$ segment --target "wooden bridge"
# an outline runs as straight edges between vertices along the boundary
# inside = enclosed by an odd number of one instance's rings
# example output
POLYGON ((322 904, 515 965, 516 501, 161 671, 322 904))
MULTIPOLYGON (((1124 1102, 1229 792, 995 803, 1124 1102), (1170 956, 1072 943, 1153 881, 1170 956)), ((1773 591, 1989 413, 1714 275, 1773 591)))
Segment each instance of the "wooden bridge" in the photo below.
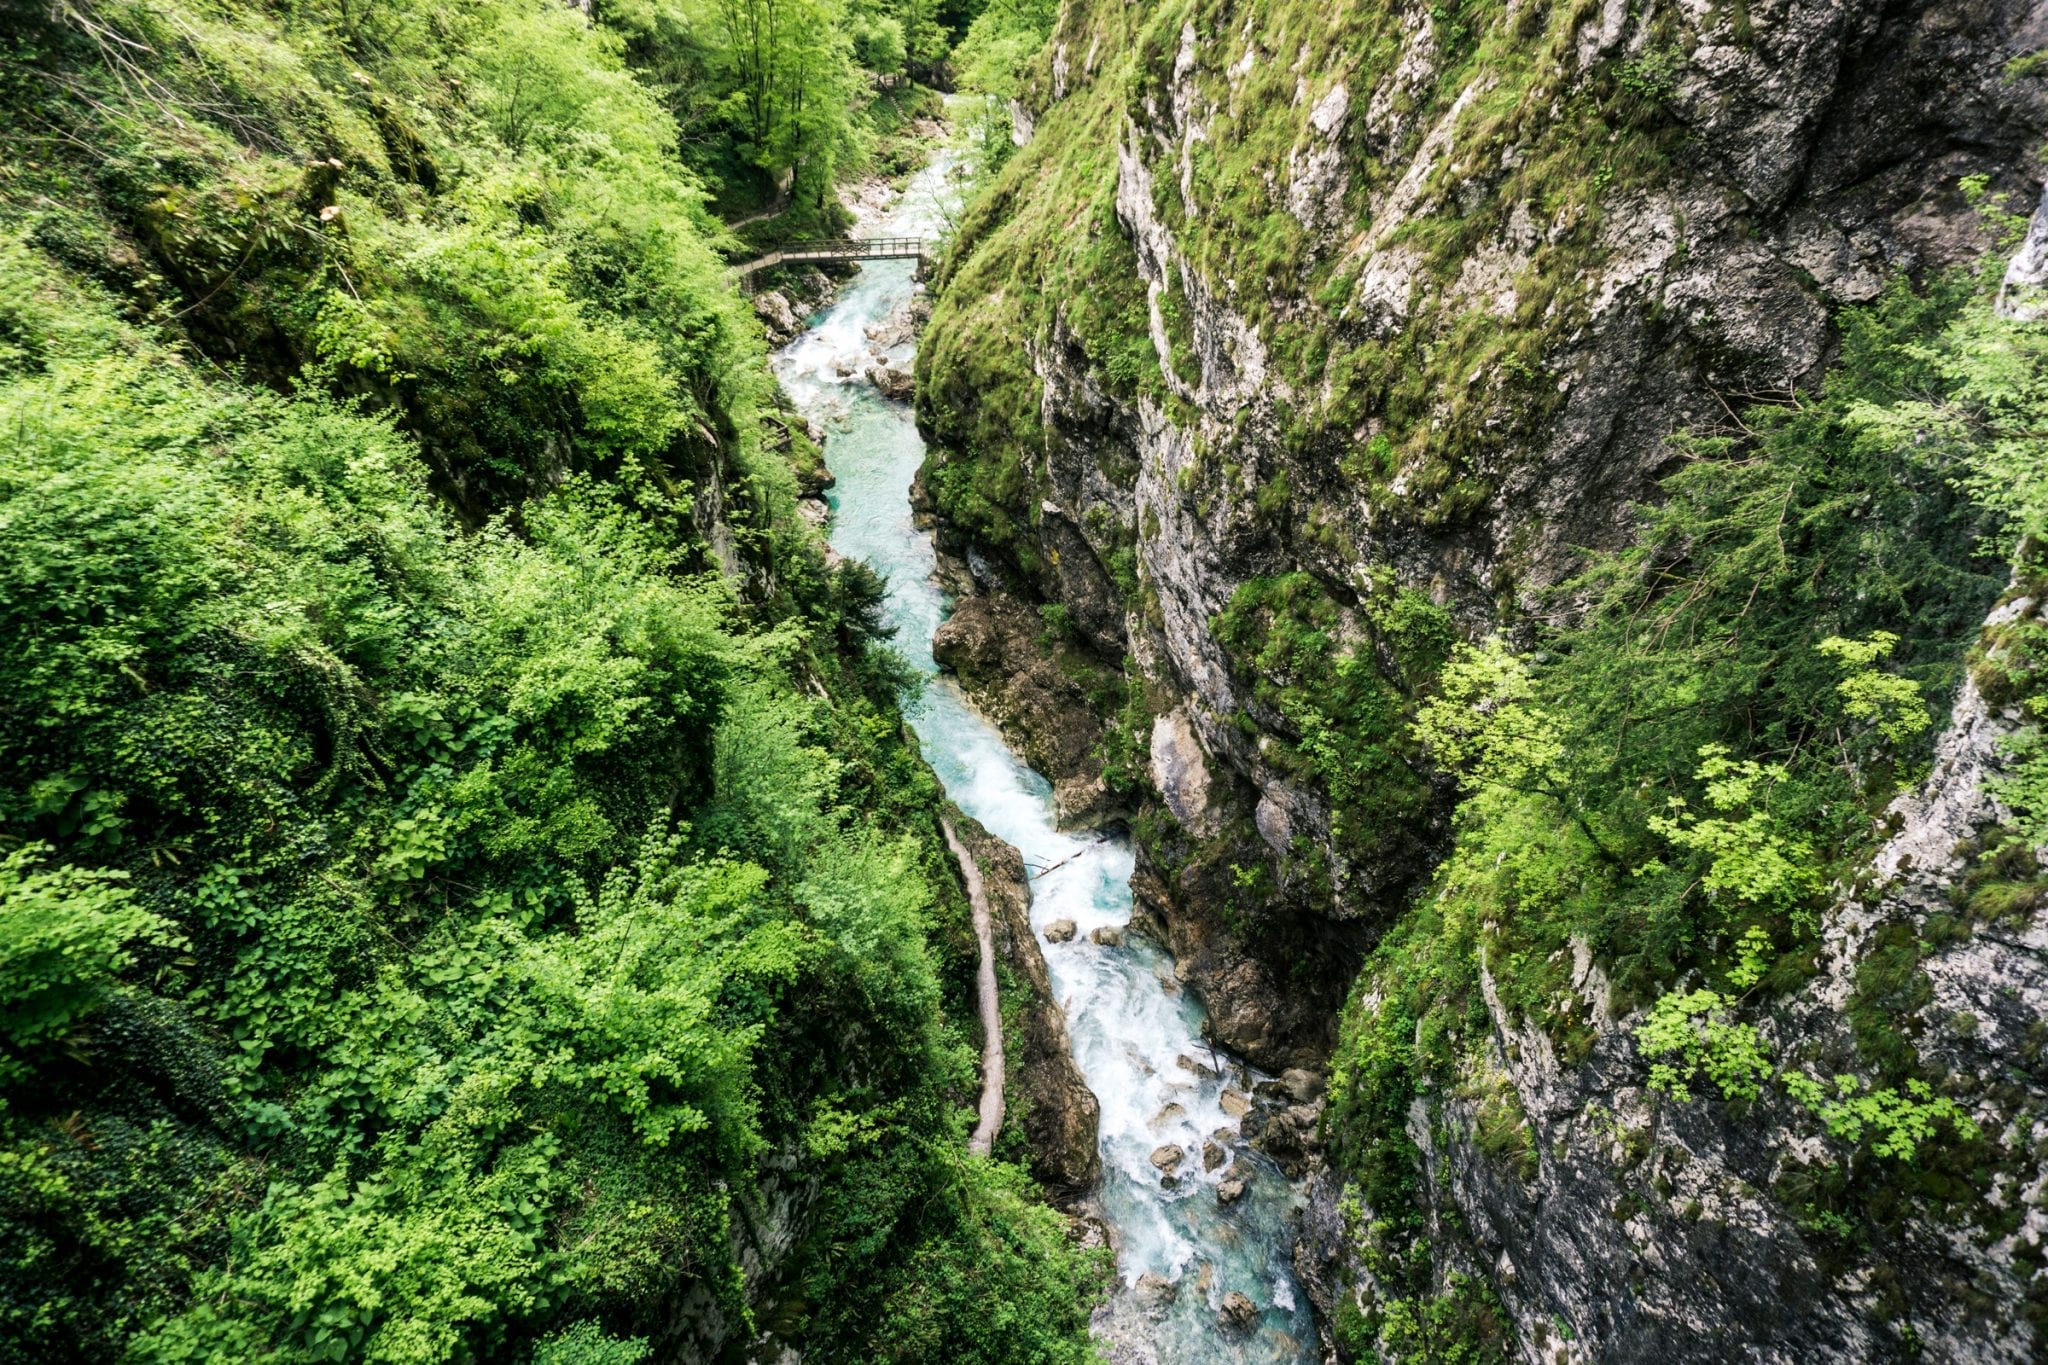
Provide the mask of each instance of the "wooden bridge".
POLYGON ((908 259, 916 261, 921 274, 929 259, 929 245, 923 238, 867 238, 811 241, 790 243, 773 252, 735 267, 743 289, 751 291, 753 276, 761 270, 780 265, 834 261, 885 259, 908 259))

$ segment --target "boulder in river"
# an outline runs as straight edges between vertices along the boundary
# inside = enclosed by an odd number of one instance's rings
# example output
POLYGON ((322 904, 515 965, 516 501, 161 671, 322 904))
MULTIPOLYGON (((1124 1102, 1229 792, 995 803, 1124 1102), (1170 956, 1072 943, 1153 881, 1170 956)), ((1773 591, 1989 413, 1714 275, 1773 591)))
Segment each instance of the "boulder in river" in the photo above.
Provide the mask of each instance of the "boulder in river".
POLYGON ((1320 1103, 1310 1105, 1293 1105, 1285 1111, 1285 1116, 1294 1129, 1300 1146, 1304 1152, 1320 1151, 1324 1144, 1318 1123, 1325 1107, 1320 1103))
POLYGON ((1140 1307, 1149 1311, 1161 1310, 1175 1301, 1178 1294, 1178 1285, 1157 1272, 1148 1271, 1139 1275, 1133 1286, 1133 1298, 1140 1307))
POLYGON ((1176 1144, 1166 1144, 1154 1149, 1150 1157, 1151 1163, 1163 1172, 1173 1173, 1185 1159, 1186 1154, 1183 1148, 1176 1144))
POLYGON ((878 365, 868 369, 867 378, 884 397, 897 401, 910 401, 914 393, 914 381, 911 373, 893 366, 878 365))
POLYGON ((1219 1204, 1226 1205, 1234 1203, 1243 1196, 1247 1188, 1247 1181, 1237 1178, 1231 1178, 1220 1182, 1217 1187, 1216 1196, 1219 1204))
POLYGON ((1224 1165, 1228 1160, 1228 1153, 1220 1144, 1213 1140, 1206 1140, 1202 1148, 1203 1165, 1205 1171, 1213 1171, 1224 1165))
POLYGON ((1121 946, 1123 939, 1122 931, 1114 926, 1101 926, 1090 932, 1089 939, 1098 946, 1114 947, 1121 946))
POLYGON ((1241 1119, 1250 1112, 1250 1098, 1235 1089, 1225 1088, 1220 1095, 1219 1103, 1224 1112, 1231 1117, 1241 1119))
POLYGON ((1219 1322, 1228 1329, 1239 1330, 1249 1329, 1257 1320, 1259 1311, 1256 1304, 1246 1295, 1238 1291, 1231 1291, 1224 1296, 1218 1314, 1219 1322))
POLYGON ((1169 1102, 1152 1116, 1149 1126, 1158 1127, 1181 1118, 1185 1115, 1185 1107, 1177 1102, 1169 1102))
POLYGON ((1048 924, 1044 932, 1045 941, 1052 943, 1063 943, 1071 941, 1076 936, 1077 926, 1072 919, 1060 919, 1048 924))

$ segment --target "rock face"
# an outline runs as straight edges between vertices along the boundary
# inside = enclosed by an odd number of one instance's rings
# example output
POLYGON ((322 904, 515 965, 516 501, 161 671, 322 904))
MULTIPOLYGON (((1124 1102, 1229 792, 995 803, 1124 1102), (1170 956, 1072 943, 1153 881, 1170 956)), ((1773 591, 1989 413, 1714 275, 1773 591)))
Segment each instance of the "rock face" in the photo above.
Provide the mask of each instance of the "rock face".
POLYGON ((780 347, 795 336, 802 326, 788 300, 780 291, 769 291, 754 297, 753 304, 756 314, 762 321, 766 335, 771 345, 780 347))
MULTIPOLYGON (((1475 1150, 1482 1100, 1452 1096, 1414 1106, 1407 1127, 1423 1154, 1432 1217, 1466 1220, 1484 1273, 1534 1359, 1781 1360, 2037 1360, 2048 1291, 2041 1248, 2048 1233, 2048 1190, 2035 1141, 1984 1149, 1968 1159, 1985 1163, 1942 1216, 1903 1215, 1874 1247, 1846 1247, 1815 1214, 1831 1185, 1860 1177, 1835 1165, 1810 1116, 1772 1090, 1747 1113, 1665 1103, 1644 1087, 1630 1019, 1597 1010, 1598 1039, 1578 1066, 1564 1064, 1541 1029, 1513 1023, 1490 997, 1499 1071, 1513 1086, 1537 1161, 1525 1177, 1475 1150)), ((1984 788, 2011 724, 1989 710, 1973 681, 1962 690, 1927 783, 1893 803, 1894 833, 1874 859, 1872 891, 1839 902, 1824 924, 1821 974, 1774 1009, 1763 1031, 1778 1055, 1794 1054, 1819 1075, 1856 1069, 1856 1047, 1843 1007, 1874 941, 1900 927, 1919 935, 1953 910, 1950 891, 1978 834, 2003 818, 1984 788)), ((2048 910, 2040 907, 1946 943, 1921 961, 1932 991, 1910 1021, 1922 1059, 1964 1084, 1965 1109, 1983 1132, 2009 1136, 2048 1110, 2048 1064, 2020 1037, 2041 1037, 2048 1014, 2048 910)), ((1371 1273, 1353 1264, 1339 1211, 1340 1182, 1317 1176, 1295 1262, 1306 1287, 1332 1319, 1346 1293, 1370 1293, 1371 1273)), ((1578 983, 1590 1003, 1605 994, 1595 966, 1578 983)))
MULTIPOLYGON (((817 1182, 803 1177, 798 1151, 778 1152, 763 1162, 753 1189, 740 1197, 742 1216, 732 1219, 731 1244, 734 1260, 744 1273, 744 1296, 750 1308, 774 1296, 775 1272, 802 1235, 817 1194, 817 1182)), ((715 1360, 739 1325, 713 1286, 699 1281, 673 1304, 662 1346, 671 1358, 690 1362, 715 1360)))
POLYGON ((1015 848, 991 834, 969 817, 953 815, 958 835, 978 863, 994 920, 996 951, 1026 996, 1021 1035, 1007 1040, 1009 1061, 1005 1099, 1005 1127, 1020 1130, 1028 1147, 1033 1174, 1057 1197, 1075 1197, 1094 1185, 1100 1171, 1098 1144, 1099 1104, 1075 1064, 1063 1012, 1054 997, 1048 971, 1029 922, 1030 891, 1022 860, 1015 848))
POLYGON ((1082 646, 1061 636, 1040 614, 1012 595, 964 597, 933 638, 933 654, 940 666, 957 675, 973 700, 1002 730, 1031 766, 1054 783, 1056 819, 1063 829, 1096 827, 1123 817, 1125 807, 1105 785, 1100 750, 1104 721, 1084 682, 1105 672, 1105 667, 1082 646))
POLYGON ((867 378, 884 397, 894 401, 905 402, 912 398, 914 390, 913 376, 910 372, 894 366, 878 365, 867 370, 867 378))
MULTIPOLYGON (((1160 909, 1223 1043, 1269 1066, 1325 1052, 1343 981, 1376 931, 1441 855, 1447 792, 1416 772, 1400 809, 1385 817, 1342 816, 1247 648, 1225 649, 1212 624, 1247 587, 1299 574, 1329 606, 1332 634, 1386 660, 1392 646, 1380 608, 1398 588, 1440 605, 1468 635, 1575 568, 1578 547, 1615 545, 1672 461, 1667 434, 1725 420, 1721 394, 1781 392, 1816 381, 1833 349, 1832 311, 1876 296, 1889 276, 1972 261, 1991 239, 1957 182, 1975 174, 2032 202, 2039 190, 2027 157, 2043 123, 2041 77, 2007 78, 2007 62, 2039 45, 2047 19, 2031 0, 1857 4, 1847 0, 1508 7, 1492 61, 1445 85, 1477 37, 1425 5, 1381 5, 1321 37, 1301 0, 1258 0, 1209 30, 1163 28, 1149 6, 1067 0, 1050 47, 1070 60, 1038 71, 1020 104, 1019 181, 1056 179, 1081 145, 1114 140, 1116 167, 1088 190, 1110 199, 1115 221, 1074 244, 1023 321, 996 281, 1055 265, 1007 260, 996 222, 1069 217, 1020 193, 962 228, 920 356, 919 420, 931 450, 921 494, 960 589, 1058 604, 1095 657, 1134 664, 1148 719, 1131 735, 1169 822, 1140 841, 1160 909), (1637 170, 1600 159, 1561 114, 1571 99, 1641 101, 1616 134, 1645 150, 1637 170), (1511 132, 1475 111, 1502 98, 1524 81, 1511 132), (1252 145, 1280 148, 1277 163, 1213 169, 1252 145), (1474 351, 1471 327, 1507 340, 1474 351), (1023 385, 1028 407, 996 405, 1023 385)), ((1006 722, 1028 737, 1060 726, 1006 722)))
MULTIPOLYGON (((1373 1293, 1338 1211, 1348 1191, 1321 1163, 1318 1071, 1359 959, 1445 852, 1449 796, 1390 725, 1366 785, 1402 798, 1366 808, 1329 777, 1364 741, 1316 731, 1316 670, 1285 649, 1308 626, 1367 674, 1394 716, 1415 700, 1397 613, 1435 611, 1453 634, 1475 639, 1575 572, 1582 547, 1618 546, 1674 461, 1670 433, 1724 423, 1731 398, 1811 387, 1836 353, 1838 311, 1877 297, 1892 277, 1972 264, 1993 243, 1964 178, 2031 207, 2039 198, 2044 76, 2021 59, 2048 43, 2048 6, 2031 0, 1512 3, 1459 19, 1448 5, 1388 3, 1328 14, 1298 0, 1244 0, 1182 25, 1154 4, 1066 0, 1050 51, 1013 112, 1027 136, 996 203, 962 225, 920 356, 919 420, 931 451, 920 492, 958 589, 1057 607, 1092 657, 1129 666, 1125 713, 1092 712, 1103 742, 1143 770, 1134 894, 1225 1046, 1287 1076, 1282 1095, 1225 1096, 1247 1139, 1316 1182, 1297 1263, 1329 1323, 1373 1293), (1061 178, 1078 147, 1115 149, 1089 185, 1061 178), (1595 141, 1567 116, 1591 102, 1616 113, 1595 141)), ((1598 1025, 1586 1055, 1568 1059, 1489 996, 1490 1093, 1420 1095, 1406 1115, 1432 1249, 1492 1298, 1526 1361, 2024 1359, 2039 1355, 2048 1188, 2031 1162, 1925 1174, 1957 1200, 1951 1222, 1901 1211, 1879 1248, 1847 1246, 1828 1229, 1824 1150, 1782 1096, 1741 1114, 1661 1103, 1589 948, 1569 976, 1598 1025), (1490 1155, 1503 1107, 1527 1121, 1520 1160, 1490 1155)), ((1870 893, 1835 907, 1820 977, 1775 1011, 1766 1036, 1819 1074, 1852 1046, 1840 1013, 1850 983, 1889 932, 1925 936, 1987 811, 1976 793, 2003 718, 1965 692, 1928 787, 1900 805, 1870 893)), ((1972 1111, 2006 1154, 2039 1151, 2048 928, 2039 910, 1938 944, 1920 962, 1931 994, 1913 1016, 1921 1058, 1970 1086, 1972 1111)), ((2048 207, 2036 212, 2002 296, 2008 317, 2048 314, 2048 207)))

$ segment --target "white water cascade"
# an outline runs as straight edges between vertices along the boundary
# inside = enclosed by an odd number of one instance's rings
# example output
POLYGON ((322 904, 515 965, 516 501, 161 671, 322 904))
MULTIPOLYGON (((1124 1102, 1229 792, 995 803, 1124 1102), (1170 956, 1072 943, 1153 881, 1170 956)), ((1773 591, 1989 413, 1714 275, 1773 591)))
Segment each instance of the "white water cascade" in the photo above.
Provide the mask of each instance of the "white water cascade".
MULTIPOLYGON (((1300 1196, 1271 1161, 1237 1141, 1237 1121, 1223 1107, 1224 1091, 1262 1079, 1224 1056, 1222 1076, 1212 1071, 1199 1006, 1173 980, 1171 958, 1139 934, 1111 947, 1090 942, 1089 931, 1130 920, 1132 852, 1125 840, 1056 830, 1048 784, 1021 761, 932 661, 930 640, 946 613, 930 538, 913 525, 908 489, 925 451, 906 405, 885 400, 863 376, 877 358, 908 369, 914 345, 906 322, 915 287, 908 261, 871 261, 804 333, 775 356, 775 370, 798 408, 827 431, 826 460, 834 477, 830 542, 839 553, 865 560, 886 578, 897 647, 930 682, 907 716, 950 798, 1045 873, 1032 882, 1034 929, 1069 918, 1080 930, 1069 943, 1042 943, 1083 1076, 1100 1101, 1103 1178, 1093 1200, 1115 1237, 1122 1286, 1096 1322, 1114 1361, 1178 1365, 1236 1362, 1288 1365, 1318 1358, 1314 1324, 1292 1271, 1293 1224, 1300 1196), (1204 1140, 1217 1141, 1252 1178, 1243 1197, 1225 1206, 1216 1191, 1230 1165, 1204 1170, 1204 1140), (1260 1310, 1255 1324, 1227 1328, 1218 1319, 1225 1294, 1247 1295, 1260 1310), (1155 1149, 1171 1142, 1190 1154, 1170 1188, 1150 1161, 1155 1149), (1173 1291, 1139 1296, 1130 1288, 1148 1271, 1173 1282, 1173 1291)), ((887 216, 861 225, 866 234, 932 236, 955 159, 943 154, 918 174, 887 216)))

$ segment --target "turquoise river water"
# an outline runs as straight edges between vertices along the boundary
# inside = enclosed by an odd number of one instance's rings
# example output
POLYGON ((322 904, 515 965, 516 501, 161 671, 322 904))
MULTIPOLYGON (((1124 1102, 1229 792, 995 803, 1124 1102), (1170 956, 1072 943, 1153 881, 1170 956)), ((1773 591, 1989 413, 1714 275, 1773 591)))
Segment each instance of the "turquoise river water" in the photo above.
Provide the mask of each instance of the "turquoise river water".
MULTIPOLYGON (((1221 1100, 1227 1084, 1241 1089, 1261 1078, 1223 1056, 1227 1076, 1188 1069, 1179 1058, 1209 1059, 1199 1004, 1173 983, 1170 957, 1140 934, 1112 947, 1090 942, 1089 930, 1130 920, 1133 855, 1126 840, 1055 829, 1049 785, 1025 765, 932 661, 930 642, 947 611, 930 538, 913 524, 908 489, 925 451, 906 405, 884 399, 863 376, 877 356, 908 368, 913 343, 904 324, 916 287, 909 262, 872 262, 774 359, 778 376, 796 405, 827 432, 826 457, 832 473, 830 542, 839 553, 865 560, 886 577, 897 646, 931 682, 907 714, 927 758, 957 805, 1021 851, 1028 867, 1056 869, 1033 880, 1033 927, 1071 918, 1080 930, 1070 943, 1040 943, 1067 1019, 1079 1068, 1101 1103, 1103 1178, 1092 1199, 1117 1245, 1120 1286, 1095 1328, 1114 1361, 1163 1365, 1291 1365, 1319 1357, 1313 1321, 1293 1274, 1291 1257, 1299 1193, 1262 1154, 1240 1147, 1221 1100), (1213 1136, 1256 1173, 1244 1198, 1224 1207, 1215 1195, 1225 1169, 1202 1170, 1201 1147, 1213 1136), (1218 1306, 1231 1291, 1247 1294, 1262 1311, 1250 1330, 1220 1326, 1218 1306), (1191 1153, 1174 1188, 1165 1188, 1149 1156, 1167 1142, 1191 1153), (1141 1304, 1129 1288, 1147 1271, 1174 1283, 1171 1301, 1141 1304)), ((943 155, 920 173, 890 211, 860 226, 863 235, 932 235, 943 214, 953 159, 943 155)))

